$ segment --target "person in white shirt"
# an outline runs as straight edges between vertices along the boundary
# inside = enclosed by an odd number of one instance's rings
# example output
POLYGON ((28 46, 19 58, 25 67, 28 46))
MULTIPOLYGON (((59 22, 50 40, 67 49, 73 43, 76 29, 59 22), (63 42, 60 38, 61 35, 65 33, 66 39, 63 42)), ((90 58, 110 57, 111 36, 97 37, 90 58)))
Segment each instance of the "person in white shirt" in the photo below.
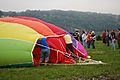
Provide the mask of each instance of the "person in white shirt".
POLYGON ((86 47, 87 43, 86 45, 87 36, 84 30, 82 33, 82 43, 85 49, 86 47))

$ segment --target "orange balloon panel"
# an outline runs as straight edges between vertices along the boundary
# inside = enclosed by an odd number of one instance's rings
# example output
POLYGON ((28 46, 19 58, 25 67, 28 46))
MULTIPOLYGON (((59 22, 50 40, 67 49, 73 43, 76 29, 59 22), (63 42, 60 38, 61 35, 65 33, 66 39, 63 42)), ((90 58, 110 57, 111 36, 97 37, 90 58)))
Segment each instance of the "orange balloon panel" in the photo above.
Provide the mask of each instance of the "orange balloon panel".
POLYGON ((22 19, 20 19, 12 17, 7 17, 5 18, 0 18, 0 21, 14 23, 16 23, 24 25, 33 29, 40 34, 44 35, 45 36, 49 36, 53 35, 51 36, 56 35, 56 34, 51 31, 53 30, 48 29, 50 28, 45 25, 39 22, 33 21, 22 19))

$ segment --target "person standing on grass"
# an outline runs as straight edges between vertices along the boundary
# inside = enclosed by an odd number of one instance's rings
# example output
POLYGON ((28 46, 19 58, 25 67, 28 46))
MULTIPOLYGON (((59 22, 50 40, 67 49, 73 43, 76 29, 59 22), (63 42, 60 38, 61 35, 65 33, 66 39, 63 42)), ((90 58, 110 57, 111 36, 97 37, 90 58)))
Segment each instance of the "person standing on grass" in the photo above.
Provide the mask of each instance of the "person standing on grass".
POLYGON ((102 32, 102 40, 105 45, 106 43, 106 31, 102 32))
POLYGON ((112 45, 112 49, 115 50, 115 37, 112 36, 111 45, 112 45))
POLYGON ((75 32, 75 36, 74 36, 77 41, 78 39, 79 43, 81 41, 80 38, 80 33, 77 29, 75 32))
POLYGON ((44 38, 38 39, 37 44, 38 46, 40 46, 40 65, 43 61, 45 61, 45 65, 47 65, 48 60, 49 61, 50 50, 47 42, 45 36, 44 38), (44 60, 45 59, 45 60, 44 60))
POLYGON ((109 30, 107 30, 106 35, 106 41, 108 47, 110 45, 111 35, 110 36, 109 30))
POLYGON ((95 32, 93 30, 91 33, 91 44, 93 49, 95 49, 95 38, 96 40, 95 32))
POLYGON ((116 37, 115 30, 112 30, 111 33, 111 37, 117 38, 116 37))
POLYGON ((120 27, 118 30, 117 39, 118 43, 118 47, 120 50, 120 27))
POLYGON ((84 47, 85 49, 86 47, 86 43, 87 39, 86 41, 87 37, 85 31, 83 31, 82 34, 82 43, 84 47))
POLYGON ((87 47, 90 48, 91 42, 91 34, 90 33, 92 32, 88 32, 87 35, 87 47))

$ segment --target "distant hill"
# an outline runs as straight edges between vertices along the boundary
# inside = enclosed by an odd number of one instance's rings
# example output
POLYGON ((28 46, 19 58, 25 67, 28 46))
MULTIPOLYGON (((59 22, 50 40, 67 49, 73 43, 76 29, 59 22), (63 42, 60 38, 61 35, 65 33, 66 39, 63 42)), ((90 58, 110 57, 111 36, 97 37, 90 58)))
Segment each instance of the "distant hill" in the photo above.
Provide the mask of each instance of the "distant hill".
POLYGON ((106 14, 99 13, 87 12, 71 11, 54 10, 43 11, 37 10, 36 10, 25 10, 27 11, 17 12, 11 12, 13 11, 6 12, 0 11, 0 16, 28 16, 38 18, 45 21, 56 25, 57 26, 58 26, 70 32, 73 32, 75 28, 80 29, 90 30, 94 30, 98 32, 100 32, 107 29, 112 30, 110 29, 115 29, 120 28, 120 15, 106 14))

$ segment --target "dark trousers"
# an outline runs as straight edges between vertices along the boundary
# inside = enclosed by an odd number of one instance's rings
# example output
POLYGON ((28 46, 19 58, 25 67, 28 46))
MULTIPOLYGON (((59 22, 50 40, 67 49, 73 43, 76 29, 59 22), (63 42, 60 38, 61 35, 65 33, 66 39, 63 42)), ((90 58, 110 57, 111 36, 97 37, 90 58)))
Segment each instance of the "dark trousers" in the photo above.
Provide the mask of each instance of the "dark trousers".
POLYGON ((87 47, 90 48, 91 41, 87 41, 87 47))
POLYGON ((110 39, 108 38, 106 38, 106 42, 108 47, 110 45, 109 41, 110 43, 110 39))
POLYGON ((72 43, 68 44, 66 44, 66 50, 68 54, 68 50, 70 50, 72 53, 71 54, 73 58, 76 58, 74 53, 72 43))
POLYGON ((73 47, 71 42, 70 44, 66 44, 66 50, 68 54, 68 50, 70 50, 73 54, 74 52, 73 51, 73 47))
POLYGON ((103 38, 103 43, 106 44, 106 40, 107 39, 103 38))
POLYGON ((91 40, 91 44, 93 49, 95 49, 95 40, 91 40))

